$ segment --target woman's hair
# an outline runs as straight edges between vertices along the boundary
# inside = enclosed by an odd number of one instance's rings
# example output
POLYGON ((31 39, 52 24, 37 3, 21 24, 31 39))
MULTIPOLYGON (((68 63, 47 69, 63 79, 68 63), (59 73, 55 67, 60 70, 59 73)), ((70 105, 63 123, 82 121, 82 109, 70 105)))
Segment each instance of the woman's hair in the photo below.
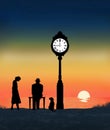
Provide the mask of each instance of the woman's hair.
POLYGON ((20 76, 16 76, 15 79, 17 81, 21 80, 21 77, 20 76))

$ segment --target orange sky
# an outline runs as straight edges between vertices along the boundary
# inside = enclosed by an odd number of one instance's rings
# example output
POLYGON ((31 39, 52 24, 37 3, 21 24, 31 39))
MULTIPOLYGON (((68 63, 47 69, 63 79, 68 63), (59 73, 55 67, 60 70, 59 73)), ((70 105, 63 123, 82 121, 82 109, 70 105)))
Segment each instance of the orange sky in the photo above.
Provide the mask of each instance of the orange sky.
MULTIPOLYGON (((65 107, 87 107, 91 107, 95 105, 100 104, 107 102, 109 102, 110 82, 109 78, 110 76, 110 65, 109 54, 107 50, 105 51, 101 50, 101 49, 97 51, 92 50, 82 51, 77 50, 73 51, 71 47, 68 53, 63 57, 62 64, 62 76, 64 87, 64 103, 65 107), (90 94, 91 96, 91 100, 87 103, 82 103, 76 98, 78 94, 81 90, 87 90, 90 94)), ((37 53, 33 51, 33 52, 29 53, 25 52, 26 53, 22 52, 21 53, 9 51, 10 52, 3 52, 1 58, 0 62, 1 66, 1 73, 0 90, 1 88, 0 95, 0 104, 7 107, 10 107, 11 93, 12 82, 14 78, 16 75, 20 75, 22 79, 19 83, 19 91, 21 98, 22 102, 21 106, 24 107, 28 107, 28 96, 31 96, 31 86, 34 82, 37 77, 41 78, 41 82, 44 86, 44 91, 43 93, 46 98, 47 102, 47 107, 48 105, 48 97, 52 96, 52 97, 56 98, 56 86, 58 75, 58 61, 56 56, 51 52, 50 48, 46 51, 42 53, 38 52, 37 53)))

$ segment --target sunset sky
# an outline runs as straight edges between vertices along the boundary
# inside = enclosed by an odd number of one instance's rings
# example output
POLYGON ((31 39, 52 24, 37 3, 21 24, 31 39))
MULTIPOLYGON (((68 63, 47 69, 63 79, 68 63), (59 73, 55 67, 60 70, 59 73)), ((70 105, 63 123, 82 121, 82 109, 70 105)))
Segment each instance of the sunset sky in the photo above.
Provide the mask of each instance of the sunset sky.
POLYGON ((56 98, 56 86, 58 78, 58 62, 57 57, 52 53, 50 45, 53 37, 58 31, 62 31, 68 38, 69 43, 70 47, 68 51, 63 58, 62 63, 62 78, 64 86, 64 104, 65 108, 69 108, 92 107, 95 105, 110 102, 110 1, 108 0, 9 0, 0 1, 0 75, 0 105, 10 107, 11 95, 12 82, 15 76, 19 75, 23 79, 18 83, 19 91, 22 102, 21 107, 28 107, 28 97, 31 96, 31 86, 35 81, 38 76, 41 80, 41 82, 44 86, 44 90, 43 94, 46 98, 48 107, 48 98, 51 96, 56 98), (87 90, 91 96, 90 100, 86 103, 81 103, 77 98, 77 94, 82 90, 87 90))

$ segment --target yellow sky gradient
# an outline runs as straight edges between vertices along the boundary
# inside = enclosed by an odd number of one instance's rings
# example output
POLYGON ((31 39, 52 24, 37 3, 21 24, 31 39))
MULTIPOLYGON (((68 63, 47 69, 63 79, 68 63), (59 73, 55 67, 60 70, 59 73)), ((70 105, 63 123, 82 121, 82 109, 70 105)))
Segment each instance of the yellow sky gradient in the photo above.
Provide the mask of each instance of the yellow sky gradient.
MULTIPOLYGON (((56 85, 58 77, 58 62, 57 58, 53 53, 51 50, 50 46, 48 44, 48 48, 42 50, 42 51, 37 48, 37 52, 35 48, 29 52, 29 47, 27 50, 23 51, 22 49, 18 48, 13 50, 8 48, 4 48, 1 53, 0 59, 1 71, 0 69, 1 75, 0 87, 1 91, 0 93, 1 97, 0 96, 1 104, 7 106, 8 108, 10 103, 9 100, 11 97, 11 86, 15 76, 20 75, 22 79, 19 83, 19 89, 21 97, 22 98, 26 98, 31 95, 31 86, 34 82, 37 77, 41 78, 41 82, 44 86, 44 95, 47 97, 53 96, 54 98, 56 95, 56 85)), ((110 53, 109 48, 103 48, 103 47, 99 49, 89 48, 80 47, 80 48, 77 47, 72 45, 67 53, 63 58, 62 63, 62 77, 64 85, 64 96, 65 98, 69 97, 73 97, 73 98, 77 97, 78 92, 82 90, 86 90, 90 92, 92 98, 105 97, 109 97, 110 87, 110 79, 109 81, 110 73, 110 53)))

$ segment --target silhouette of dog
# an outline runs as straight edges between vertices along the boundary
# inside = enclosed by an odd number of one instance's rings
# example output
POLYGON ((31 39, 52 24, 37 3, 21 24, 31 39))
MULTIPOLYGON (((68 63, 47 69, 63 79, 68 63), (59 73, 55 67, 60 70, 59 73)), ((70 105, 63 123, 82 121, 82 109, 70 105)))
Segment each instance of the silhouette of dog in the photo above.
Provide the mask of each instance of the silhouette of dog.
POLYGON ((54 111, 54 99, 55 98, 51 97, 50 96, 49 101, 50 99, 49 110, 54 111))

